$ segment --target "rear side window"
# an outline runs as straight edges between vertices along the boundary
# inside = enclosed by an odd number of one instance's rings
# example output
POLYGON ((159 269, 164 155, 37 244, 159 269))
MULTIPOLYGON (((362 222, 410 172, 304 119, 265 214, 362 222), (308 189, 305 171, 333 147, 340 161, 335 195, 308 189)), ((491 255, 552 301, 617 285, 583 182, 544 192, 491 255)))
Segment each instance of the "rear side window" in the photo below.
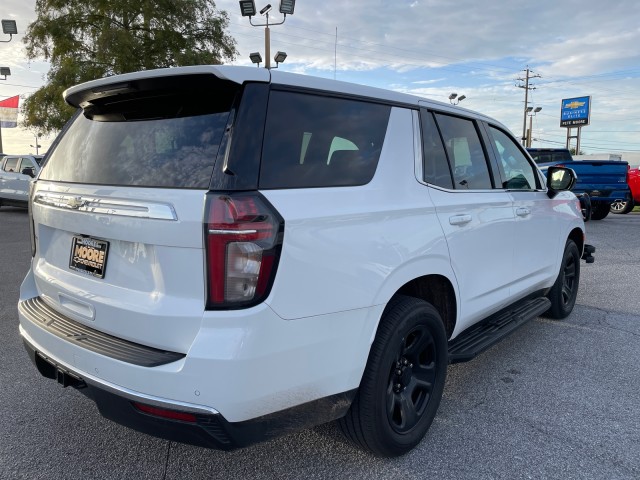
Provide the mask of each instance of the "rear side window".
POLYGON ((17 171, 18 158, 7 158, 5 164, 3 168, 4 171, 9 172, 13 172, 17 171))
POLYGON ((436 119, 441 132, 445 147, 451 166, 455 189, 492 189, 492 184, 486 158, 475 123, 471 120, 436 113, 436 119))
POLYGON ((375 173, 387 128, 391 107, 363 101, 273 90, 270 96, 266 124, 259 182, 260 189, 324 187, 362 185, 368 183, 375 173))
POLYGON ((425 110, 421 110, 424 171, 425 181, 434 185, 449 189, 453 189, 451 173, 443 144, 432 113, 425 110))
POLYGON ((181 188, 208 188, 217 154, 236 93, 233 87, 222 85, 209 75, 209 81, 186 76, 179 87, 163 85, 163 89, 138 92, 122 99, 100 99, 75 118, 44 166, 40 178, 45 180, 91 184, 181 188))

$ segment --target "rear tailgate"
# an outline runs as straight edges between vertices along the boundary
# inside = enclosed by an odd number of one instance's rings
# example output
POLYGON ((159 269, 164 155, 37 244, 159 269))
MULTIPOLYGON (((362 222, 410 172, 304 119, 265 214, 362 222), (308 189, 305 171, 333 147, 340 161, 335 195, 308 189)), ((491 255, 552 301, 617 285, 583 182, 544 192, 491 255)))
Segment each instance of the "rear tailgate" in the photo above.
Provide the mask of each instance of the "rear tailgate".
POLYGON ((107 334, 136 343, 168 351, 186 353, 200 327, 205 306, 206 285, 203 227, 204 205, 214 166, 240 86, 210 74, 180 75, 152 78, 145 74, 139 81, 129 76, 127 81, 73 89, 66 98, 84 110, 74 118, 49 156, 33 189, 31 201, 36 247, 32 268, 38 296, 51 308, 68 317, 107 334))
POLYGON ((612 201, 619 200, 625 200, 629 189, 627 182, 627 176, 628 166, 627 162, 613 161, 581 161, 573 161, 568 166, 576 172, 578 179, 573 191, 579 193, 586 192, 591 196, 612 201))
POLYGON ((40 297, 57 311, 108 334, 165 350, 186 352, 199 327, 204 307, 204 291, 202 221, 204 192, 123 187, 108 188, 39 182, 34 193, 32 208, 37 244, 33 267, 36 284, 40 297))

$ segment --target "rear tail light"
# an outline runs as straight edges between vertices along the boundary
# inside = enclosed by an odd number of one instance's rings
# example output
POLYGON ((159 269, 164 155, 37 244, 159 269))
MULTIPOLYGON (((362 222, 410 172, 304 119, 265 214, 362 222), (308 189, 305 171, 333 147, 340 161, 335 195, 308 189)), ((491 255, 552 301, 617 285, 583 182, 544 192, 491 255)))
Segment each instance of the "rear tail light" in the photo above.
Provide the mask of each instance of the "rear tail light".
POLYGON ((29 190, 28 211, 29 225, 30 233, 31 251, 32 257, 35 257, 36 251, 36 246, 35 229, 33 217, 33 199, 35 188, 35 184, 33 180, 29 184, 29 190))
POLYGON ((268 295, 275 276, 281 248, 285 222, 264 197, 257 193, 224 194, 212 193, 207 196, 205 227, 207 274, 208 283, 207 309, 224 309, 248 307, 259 303, 268 295))

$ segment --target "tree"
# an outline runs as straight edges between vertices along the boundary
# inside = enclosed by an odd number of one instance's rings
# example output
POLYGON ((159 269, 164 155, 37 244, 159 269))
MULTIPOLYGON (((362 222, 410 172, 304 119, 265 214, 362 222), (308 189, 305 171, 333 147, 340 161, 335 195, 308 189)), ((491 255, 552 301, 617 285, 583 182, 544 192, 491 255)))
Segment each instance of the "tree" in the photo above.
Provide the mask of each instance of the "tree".
POLYGON ((212 0, 36 0, 37 19, 29 25, 24 40, 28 59, 43 58, 51 63, 46 84, 23 102, 24 126, 42 133, 60 130, 75 111, 63 101, 62 92, 73 85, 98 78, 134 71, 173 66, 204 64, 219 64, 226 60, 233 60, 237 54, 234 39, 224 32, 228 25, 227 12, 218 10, 212 0))
POLYGON ((570 150, 570 152, 572 156, 579 155, 584 155, 584 153, 581 149, 579 153, 576 153, 576 147, 571 147, 570 150))

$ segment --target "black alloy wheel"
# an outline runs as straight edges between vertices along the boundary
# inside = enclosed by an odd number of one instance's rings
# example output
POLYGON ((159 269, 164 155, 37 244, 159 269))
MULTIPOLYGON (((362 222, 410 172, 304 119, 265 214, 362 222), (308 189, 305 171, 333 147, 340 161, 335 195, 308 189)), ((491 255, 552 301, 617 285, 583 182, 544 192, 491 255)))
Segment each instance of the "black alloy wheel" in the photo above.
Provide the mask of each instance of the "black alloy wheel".
POLYGON ((436 379, 436 348, 435 341, 428 328, 424 325, 418 325, 403 338, 397 350, 397 355, 391 366, 387 391, 387 414, 390 425, 397 433, 404 434, 416 427, 428 404, 436 379))
POLYGON ((438 311, 431 304, 416 298, 396 295, 385 309, 375 337, 357 394, 347 414, 337 422, 346 438, 356 445, 378 456, 393 457, 407 453, 421 441, 435 417, 443 392, 448 362, 448 343, 443 321, 438 311))

